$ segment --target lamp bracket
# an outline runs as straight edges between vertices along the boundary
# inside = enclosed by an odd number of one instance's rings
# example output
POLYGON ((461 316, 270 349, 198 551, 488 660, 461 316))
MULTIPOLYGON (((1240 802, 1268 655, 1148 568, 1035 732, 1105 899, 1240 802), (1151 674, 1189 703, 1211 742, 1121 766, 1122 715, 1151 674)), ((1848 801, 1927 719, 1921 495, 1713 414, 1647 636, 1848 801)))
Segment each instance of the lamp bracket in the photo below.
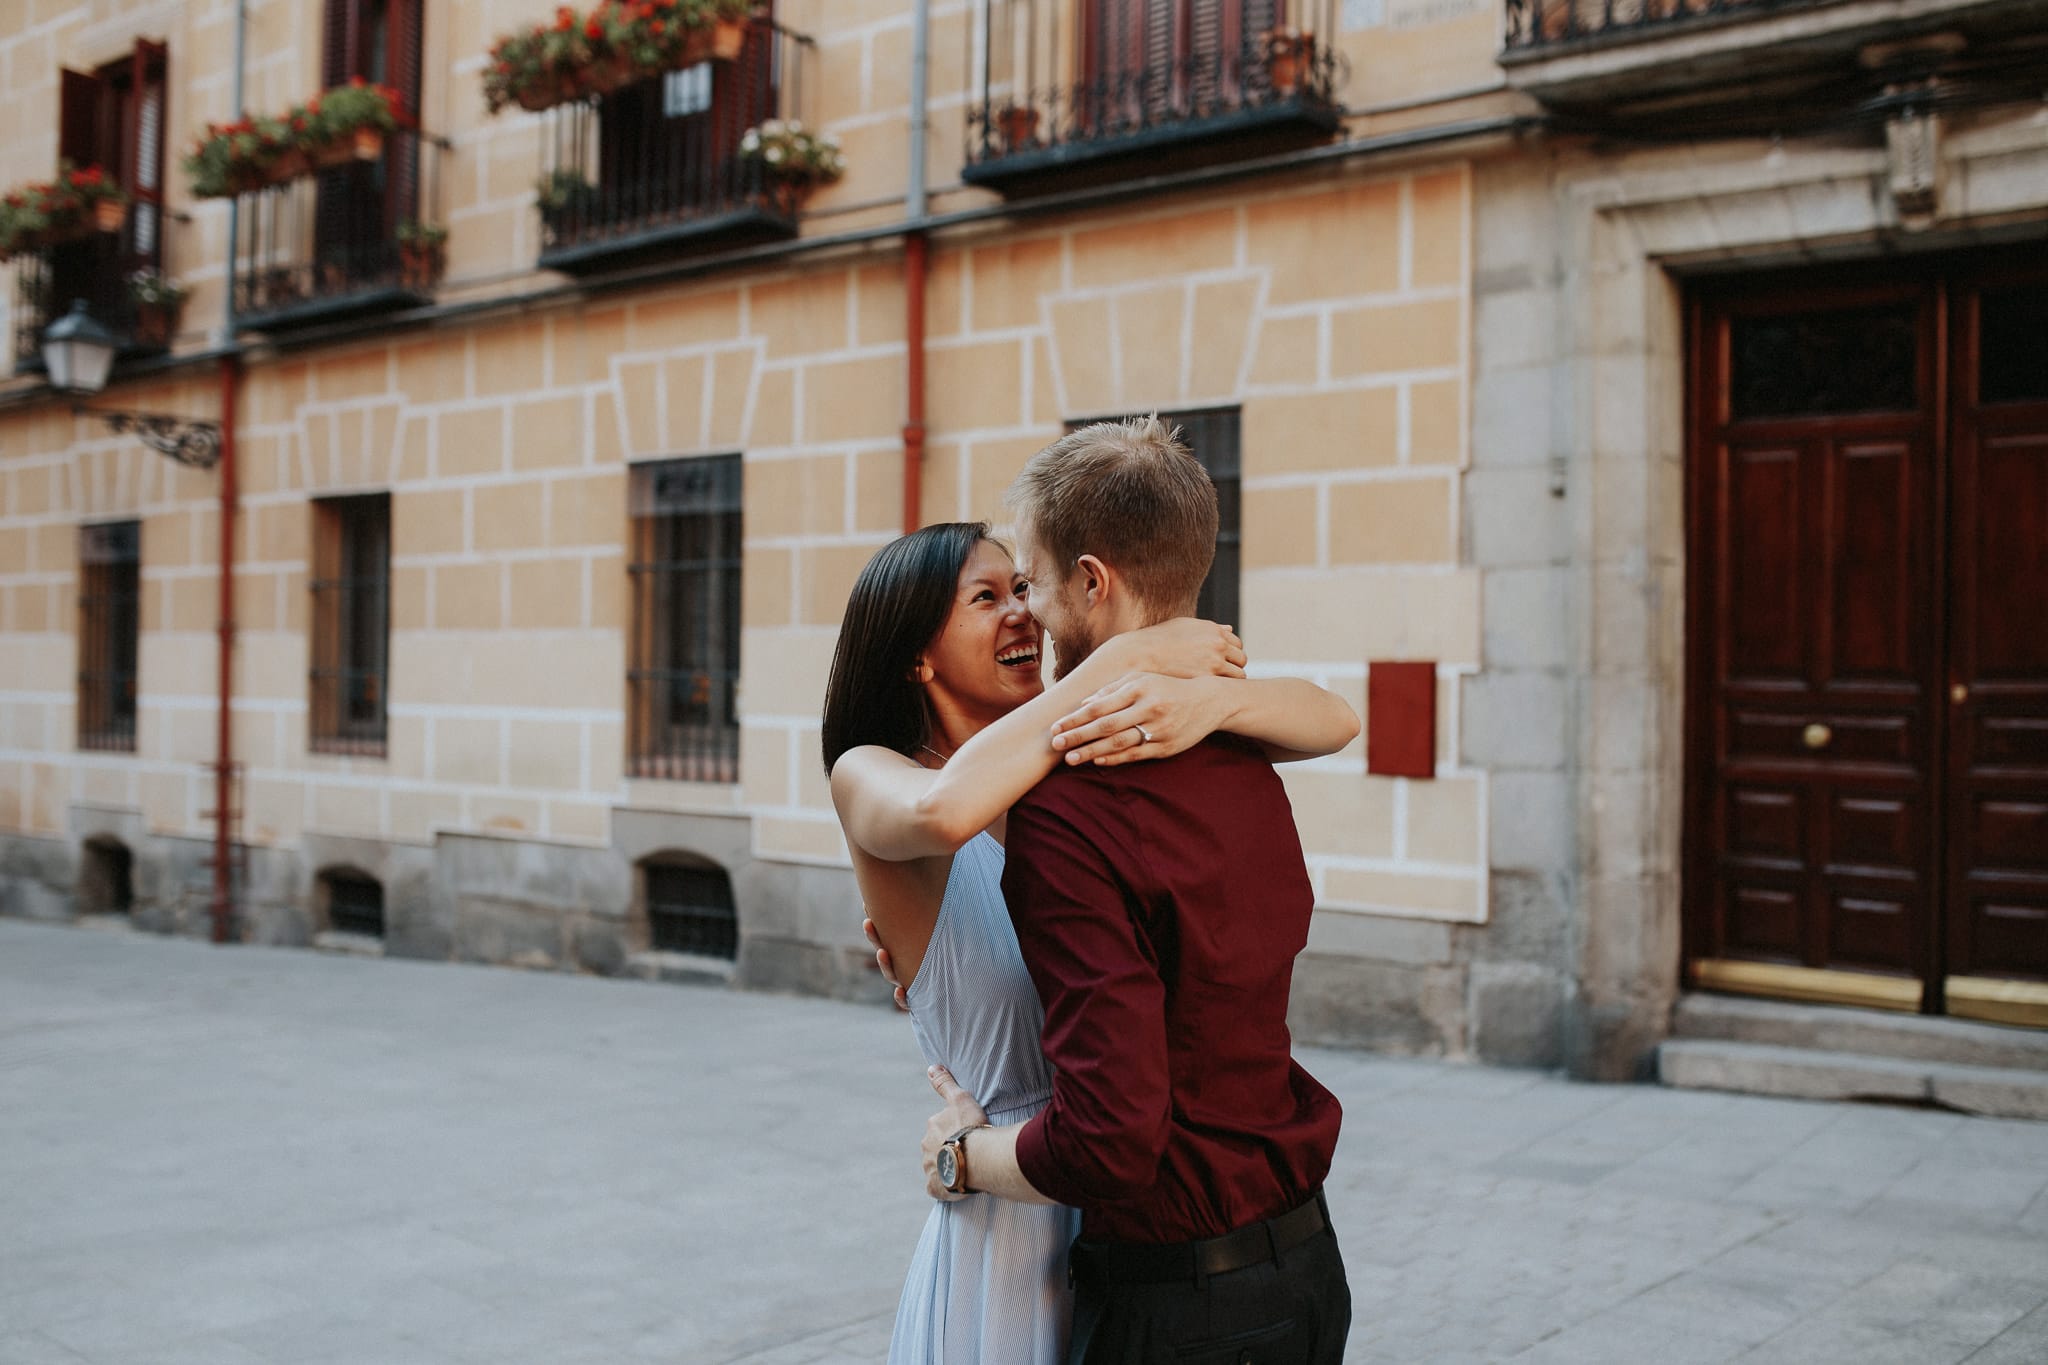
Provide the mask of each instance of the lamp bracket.
POLYGON ((73 412, 97 418, 116 434, 134 434, 148 447, 179 463, 195 469, 210 469, 220 461, 222 450, 222 430, 219 423, 158 413, 106 410, 77 405, 73 412))

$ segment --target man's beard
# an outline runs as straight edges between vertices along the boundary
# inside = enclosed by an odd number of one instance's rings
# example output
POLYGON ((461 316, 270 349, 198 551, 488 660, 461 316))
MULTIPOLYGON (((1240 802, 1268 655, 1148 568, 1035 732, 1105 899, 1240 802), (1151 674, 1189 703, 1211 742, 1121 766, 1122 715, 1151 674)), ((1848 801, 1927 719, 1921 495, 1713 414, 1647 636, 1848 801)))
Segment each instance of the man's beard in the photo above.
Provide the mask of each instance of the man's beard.
POLYGON ((1051 640, 1054 651, 1053 679, 1058 682, 1081 665, 1096 649, 1099 642, 1082 633, 1074 632, 1067 636, 1055 637, 1051 640))

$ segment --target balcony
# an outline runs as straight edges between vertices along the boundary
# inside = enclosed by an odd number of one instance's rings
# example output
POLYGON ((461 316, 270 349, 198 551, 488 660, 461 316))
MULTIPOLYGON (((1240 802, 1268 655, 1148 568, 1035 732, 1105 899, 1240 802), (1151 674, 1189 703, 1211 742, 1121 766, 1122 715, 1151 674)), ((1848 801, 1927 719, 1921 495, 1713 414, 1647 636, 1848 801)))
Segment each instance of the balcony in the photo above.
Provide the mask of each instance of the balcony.
POLYGON ((543 233, 538 265, 576 275, 610 271, 687 252, 795 237, 799 227, 795 192, 769 175, 765 164, 741 152, 744 133, 771 119, 801 118, 804 60, 815 47, 813 40, 762 16, 749 22, 736 59, 706 61, 630 84, 603 96, 563 104, 541 114, 542 168, 537 204, 543 233))
POLYGON ((964 180, 1014 196, 1264 155, 1322 141, 1337 130, 1343 113, 1337 95, 1349 72, 1346 64, 1325 39, 1338 28, 1335 0, 1060 0, 980 0, 986 41, 969 114, 964 180))
POLYGON ((1502 64, 1511 84, 1555 109, 1584 115, 1597 124, 1635 123, 1669 126, 1675 117, 1710 116, 1712 131, 1729 135, 1791 131, 1814 121, 1840 121, 1859 106, 1882 122, 1884 100, 1904 91, 1941 92, 1933 104, 2039 98, 2041 39, 2048 31, 2048 5, 2041 0, 1928 0, 1903 11, 1894 0, 1506 0, 1502 64))
POLYGON ((158 319, 143 317, 129 286, 129 277, 139 271, 157 271, 160 258, 161 211, 155 204, 137 203, 130 210, 120 232, 92 233, 15 257, 14 366, 17 373, 43 373, 42 336, 48 326, 69 311, 73 300, 84 300, 92 316, 122 339, 116 360, 143 358, 165 352, 173 338, 158 319))
POLYGON ((413 130, 385 134, 375 155, 366 155, 240 196, 233 290, 237 326, 253 331, 278 334, 342 319, 402 310, 431 302, 440 274, 440 252, 411 249, 399 239, 406 225, 440 223, 439 157, 444 141, 413 130))

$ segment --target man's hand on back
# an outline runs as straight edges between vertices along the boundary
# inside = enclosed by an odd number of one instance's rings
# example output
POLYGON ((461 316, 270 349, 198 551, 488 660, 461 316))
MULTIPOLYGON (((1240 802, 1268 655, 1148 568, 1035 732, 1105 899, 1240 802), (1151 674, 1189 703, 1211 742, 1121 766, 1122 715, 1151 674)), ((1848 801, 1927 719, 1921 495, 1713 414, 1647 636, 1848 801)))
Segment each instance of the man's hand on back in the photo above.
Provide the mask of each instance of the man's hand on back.
POLYGON ((876 964, 881 976, 893 989, 894 1002, 898 1011, 909 1012, 907 993, 895 972, 892 959, 887 949, 882 944, 872 918, 863 918, 863 934, 875 950, 876 964))

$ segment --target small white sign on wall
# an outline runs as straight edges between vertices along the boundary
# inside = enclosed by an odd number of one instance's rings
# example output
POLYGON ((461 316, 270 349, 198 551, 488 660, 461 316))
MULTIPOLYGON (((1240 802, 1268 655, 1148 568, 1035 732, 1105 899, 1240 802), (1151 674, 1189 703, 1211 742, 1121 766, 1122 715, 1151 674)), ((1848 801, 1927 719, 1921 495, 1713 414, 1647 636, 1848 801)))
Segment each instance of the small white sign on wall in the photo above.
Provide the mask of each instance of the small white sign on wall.
POLYGON ((1489 12, 1491 0, 1384 0, 1386 24, 1390 30, 1406 31, 1458 20, 1489 12))

